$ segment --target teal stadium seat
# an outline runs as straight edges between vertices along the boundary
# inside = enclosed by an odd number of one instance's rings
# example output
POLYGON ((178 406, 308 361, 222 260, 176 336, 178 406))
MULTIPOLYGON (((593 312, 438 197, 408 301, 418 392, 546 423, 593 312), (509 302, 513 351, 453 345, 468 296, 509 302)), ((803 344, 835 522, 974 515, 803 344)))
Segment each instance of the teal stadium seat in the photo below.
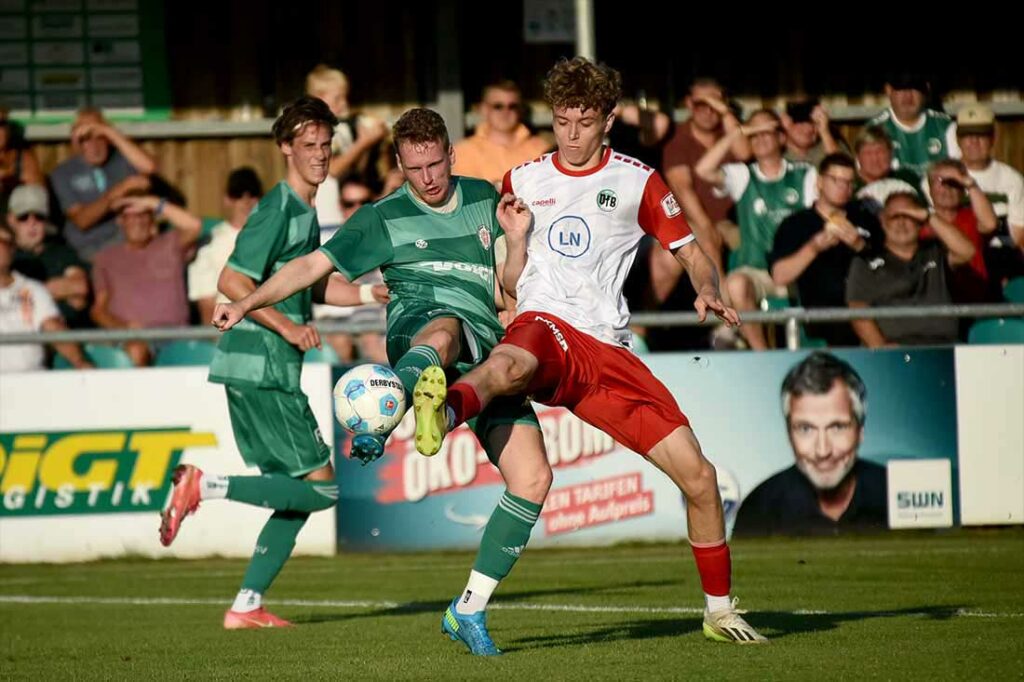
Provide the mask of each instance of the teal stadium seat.
MULTIPOLYGON (((86 344, 83 348, 84 354, 96 368, 105 369, 132 368, 133 364, 127 353, 118 347, 90 344, 86 344)), ((62 356, 57 354, 54 360, 54 369, 73 369, 72 365, 62 356)))
POLYGON ((210 364, 217 346, 213 342, 198 340, 172 341, 159 349, 154 365, 159 366, 205 366, 210 364))
POLYGON ((1009 344, 1024 343, 1024 320, 1016 318, 1002 319, 993 319, 981 320, 973 324, 969 332, 968 339, 969 344, 1009 344))
POLYGON ((1010 280, 1005 286, 1003 290, 1004 296, 1008 302, 1015 303, 1024 303, 1024 275, 1010 280))
POLYGON ((307 363, 324 363, 334 365, 339 365, 343 363, 340 358, 331 346, 324 342, 322 349, 312 348, 305 353, 304 360, 307 363))

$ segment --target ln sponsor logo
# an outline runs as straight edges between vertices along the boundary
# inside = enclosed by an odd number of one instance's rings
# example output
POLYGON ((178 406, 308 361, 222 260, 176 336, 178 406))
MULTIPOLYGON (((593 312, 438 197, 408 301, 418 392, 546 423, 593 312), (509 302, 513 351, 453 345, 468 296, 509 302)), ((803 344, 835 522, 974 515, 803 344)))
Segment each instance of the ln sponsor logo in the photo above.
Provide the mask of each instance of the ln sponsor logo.
POLYGON ((171 487, 171 473, 187 448, 216 447, 217 441, 214 433, 192 432, 186 427, 154 430, 121 430, 62 432, 0 433, 0 516, 32 516, 36 515, 159 511, 171 487))

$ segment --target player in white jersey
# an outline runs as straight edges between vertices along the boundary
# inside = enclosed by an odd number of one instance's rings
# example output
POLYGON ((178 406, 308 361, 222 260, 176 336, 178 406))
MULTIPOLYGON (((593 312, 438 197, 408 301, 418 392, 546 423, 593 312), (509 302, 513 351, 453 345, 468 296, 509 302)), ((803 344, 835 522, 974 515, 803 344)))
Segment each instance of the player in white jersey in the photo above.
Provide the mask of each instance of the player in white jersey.
POLYGON ((713 640, 746 643, 766 641, 735 610, 730 596, 731 564, 715 470, 701 452, 699 444, 670 392, 629 349, 628 310, 622 295, 623 283, 644 232, 655 236, 688 271, 698 295, 694 306, 703 319, 710 310, 731 326, 740 323, 736 312, 721 301, 715 269, 696 241, 676 201, 657 171, 603 146, 622 87, 618 72, 579 57, 560 61, 548 75, 544 92, 552 108, 557 151, 514 169, 504 178, 505 192, 518 196, 517 209, 535 213, 531 228, 506 232, 508 250, 503 279, 507 291, 517 291, 519 313, 486 361, 448 388, 441 368, 431 366, 422 375, 414 392, 417 448, 425 455, 436 454, 447 431, 476 414, 496 396, 524 394, 543 404, 563 406, 647 458, 678 485, 686 500, 689 536, 705 595, 704 635, 713 640))

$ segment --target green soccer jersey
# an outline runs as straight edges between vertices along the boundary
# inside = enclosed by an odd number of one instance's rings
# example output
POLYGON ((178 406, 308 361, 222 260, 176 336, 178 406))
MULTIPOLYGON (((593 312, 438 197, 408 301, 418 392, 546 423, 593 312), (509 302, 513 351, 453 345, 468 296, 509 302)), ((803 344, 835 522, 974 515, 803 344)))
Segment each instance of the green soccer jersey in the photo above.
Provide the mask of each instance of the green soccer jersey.
POLYGON ((920 121, 914 126, 909 128, 898 123, 891 109, 887 110, 869 122, 868 126, 877 125, 883 128, 892 141, 893 149, 894 168, 908 169, 922 177, 926 177, 929 165, 935 161, 952 157, 959 157, 959 151, 955 139, 955 130, 951 118, 944 113, 928 109, 922 112, 920 121))
POLYGON ((782 221, 792 213, 811 205, 816 198, 816 170, 806 163, 783 161, 783 175, 774 179, 766 179, 758 169, 756 163, 746 164, 726 164, 723 168, 726 190, 735 203, 740 235, 740 246, 731 263, 732 268, 745 266, 763 270, 768 270, 767 254, 772 250, 775 234, 782 221))
MULTIPOLYGON (((290 261, 315 251, 319 245, 319 227, 314 209, 308 205, 284 182, 280 182, 265 195, 240 232, 227 266, 260 284, 290 261)), ((211 365, 209 380, 216 383, 291 391, 300 391, 302 353, 278 334, 249 319, 244 319, 221 337, 211 365)), ((274 308, 296 324, 306 324, 311 318, 311 289, 305 289, 276 304, 274 308)))
POLYGON ((408 315, 432 314, 444 309, 464 321, 485 351, 494 346, 503 333, 495 312, 495 242, 503 233, 496 219, 496 209, 499 196, 490 183, 472 178, 454 177, 458 206, 450 213, 436 212, 412 197, 407 184, 380 201, 360 208, 321 249, 349 281, 379 267, 391 294, 387 314, 389 332, 408 315))

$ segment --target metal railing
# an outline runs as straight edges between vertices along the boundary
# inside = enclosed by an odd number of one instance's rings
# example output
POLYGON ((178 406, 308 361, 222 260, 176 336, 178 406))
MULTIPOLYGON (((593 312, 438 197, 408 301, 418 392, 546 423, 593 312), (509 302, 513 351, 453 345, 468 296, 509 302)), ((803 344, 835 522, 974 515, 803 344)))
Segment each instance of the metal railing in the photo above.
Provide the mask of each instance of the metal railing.
MULTIPOLYGON (((786 330, 786 345, 790 350, 799 348, 799 323, 840 323, 861 319, 955 318, 1005 318, 1024 317, 1024 303, 1004 304, 989 304, 891 307, 885 308, 842 308, 808 309, 796 307, 772 311, 748 311, 741 316, 745 322, 756 323, 783 324, 786 330)), ((211 326, 195 326, 140 329, 109 330, 105 329, 74 330, 51 332, 0 334, 0 345, 11 344, 77 342, 82 343, 107 343, 133 340, 152 341, 216 339, 221 333, 211 326)), ((695 312, 641 312, 632 315, 631 324, 648 327, 702 326, 695 312)), ((336 319, 316 321, 315 326, 322 333, 345 333, 385 332, 384 326, 377 320, 354 320, 336 319)), ((713 317, 702 324, 708 327, 717 323, 713 317)))

